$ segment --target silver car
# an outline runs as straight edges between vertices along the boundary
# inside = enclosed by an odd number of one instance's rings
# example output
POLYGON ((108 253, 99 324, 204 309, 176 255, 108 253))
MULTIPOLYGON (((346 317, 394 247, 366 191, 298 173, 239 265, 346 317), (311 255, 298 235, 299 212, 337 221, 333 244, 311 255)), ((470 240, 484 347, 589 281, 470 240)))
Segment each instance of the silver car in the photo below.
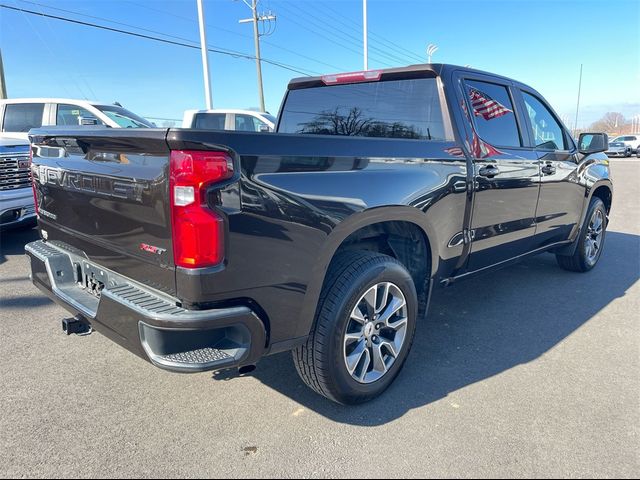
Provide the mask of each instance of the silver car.
POLYGON ((638 154, 640 151, 640 136, 636 135, 628 135, 624 136, 619 136, 613 139, 609 144, 609 148, 606 153, 609 156, 616 156, 618 155, 626 157, 630 157, 632 153, 638 154))

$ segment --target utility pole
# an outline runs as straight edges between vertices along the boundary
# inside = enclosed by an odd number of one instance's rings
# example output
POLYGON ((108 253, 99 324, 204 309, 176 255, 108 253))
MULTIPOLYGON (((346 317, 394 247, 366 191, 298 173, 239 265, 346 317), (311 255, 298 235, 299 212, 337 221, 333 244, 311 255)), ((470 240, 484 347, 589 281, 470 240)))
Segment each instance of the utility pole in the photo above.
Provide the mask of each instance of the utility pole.
POLYGON ((209 110, 213 108, 212 101, 211 84, 208 61, 208 51, 206 35, 206 24, 203 4, 203 0, 197 0, 197 4, 201 46, 201 50, 203 70, 206 104, 206 108, 209 110))
POLYGON ((6 99, 7 97, 6 85, 5 80, 3 63, 2 58, 2 53, 0 49, 0 99, 6 99))
POLYGON ((364 70, 367 71, 368 69, 368 30, 367 7, 367 0, 363 0, 363 37, 364 59, 364 70))
POLYGON ((258 0, 251 0, 251 4, 246 0, 242 0, 252 11, 252 18, 240 20, 239 23, 253 23, 256 63, 258 87, 260 106, 261 111, 266 111, 264 99, 262 73, 261 65, 260 42, 260 35, 258 22, 262 22, 276 20, 276 16, 270 13, 266 15, 259 15, 257 8, 258 0))
POLYGON ((581 90, 582 77, 583 69, 583 64, 581 64, 580 67, 579 85, 578 92, 577 103, 575 119, 574 126, 574 132, 573 130, 574 136, 575 136, 577 132, 577 129, 579 109, 580 102, 581 90))

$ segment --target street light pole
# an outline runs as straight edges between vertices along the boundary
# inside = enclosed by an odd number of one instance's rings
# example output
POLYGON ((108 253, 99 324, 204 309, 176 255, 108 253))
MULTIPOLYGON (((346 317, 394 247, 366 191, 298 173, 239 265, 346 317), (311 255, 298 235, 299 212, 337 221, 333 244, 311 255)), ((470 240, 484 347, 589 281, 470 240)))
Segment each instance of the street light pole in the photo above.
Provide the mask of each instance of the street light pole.
POLYGON ((4 70, 2 58, 2 53, 0 49, 0 99, 6 99, 7 97, 6 85, 5 80, 4 70))
POLYGON ((583 70, 583 64, 581 64, 580 67, 579 85, 578 92, 576 111, 573 134, 576 135, 577 131, 577 127, 579 110, 581 91, 582 76, 583 70))
POLYGON ((205 92, 206 106, 209 110, 213 108, 212 103, 211 85, 208 61, 208 50, 206 36, 206 26, 203 3, 203 0, 197 0, 197 4, 199 23, 200 36, 203 71, 205 92))
POLYGON ((430 64, 431 63, 432 55, 438 50, 438 46, 434 44, 429 44, 427 48, 428 63, 430 64))
POLYGON ((363 0, 363 38, 364 60, 364 71, 368 70, 368 30, 367 7, 367 0, 363 0))

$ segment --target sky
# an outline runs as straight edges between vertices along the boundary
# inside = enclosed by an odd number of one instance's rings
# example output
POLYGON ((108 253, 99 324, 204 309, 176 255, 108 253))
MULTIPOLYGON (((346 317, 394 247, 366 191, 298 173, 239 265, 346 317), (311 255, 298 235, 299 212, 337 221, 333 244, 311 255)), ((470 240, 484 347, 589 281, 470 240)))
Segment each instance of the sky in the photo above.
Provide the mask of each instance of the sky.
MULTIPOLYGON (((536 0, 486 1, 439 0, 368 0, 369 48, 369 68, 376 69, 426 62, 426 46, 432 43, 438 46, 432 62, 465 65, 518 79, 540 91, 570 127, 574 127, 580 67, 584 66, 578 127, 587 126, 608 111, 622 112, 627 118, 640 113, 640 0, 536 0)), ((0 42, 9 97, 60 97, 119 102, 132 111, 152 119, 181 119, 185 109, 206 108, 200 50, 0 8, 0 42)), ((259 12, 277 15, 269 34, 261 37, 262 58, 281 65, 263 64, 264 90, 267 110, 276 115, 290 78, 363 69, 362 20, 362 0, 259 0, 259 12)), ((0 4, 164 39, 193 46, 199 46, 196 0, 0 0, 0 4)), ((259 105, 255 60, 210 51, 209 56, 214 108, 255 108, 259 105)), ((238 20, 252 16, 250 8, 241 0, 204 0, 209 47, 254 56, 252 24, 238 24, 238 20)))

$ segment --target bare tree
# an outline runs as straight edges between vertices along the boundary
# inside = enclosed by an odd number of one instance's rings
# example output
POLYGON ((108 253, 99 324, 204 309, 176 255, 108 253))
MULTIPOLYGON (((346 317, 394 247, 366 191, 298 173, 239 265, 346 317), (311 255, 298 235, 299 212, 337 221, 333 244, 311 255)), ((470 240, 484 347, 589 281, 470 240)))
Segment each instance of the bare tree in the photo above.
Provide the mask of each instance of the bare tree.
POLYGON ((422 135, 416 130, 414 126, 404 124, 400 122, 395 122, 391 123, 364 117, 363 111, 357 107, 351 108, 346 115, 340 112, 340 107, 336 107, 334 111, 324 111, 315 116, 311 121, 300 124, 303 126, 297 133, 310 134, 324 134, 348 136, 386 137, 401 138, 411 138, 416 139, 423 138, 427 138, 431 139, 431 135, 427 128, 427 135, 422 135))
POLYGON ((621 113, 615 112, 607 112, 601 119, 591 124, 590 128, 592 131, 611 132, 622 132, 627 124, 628 123, 625 118, 621 113))

